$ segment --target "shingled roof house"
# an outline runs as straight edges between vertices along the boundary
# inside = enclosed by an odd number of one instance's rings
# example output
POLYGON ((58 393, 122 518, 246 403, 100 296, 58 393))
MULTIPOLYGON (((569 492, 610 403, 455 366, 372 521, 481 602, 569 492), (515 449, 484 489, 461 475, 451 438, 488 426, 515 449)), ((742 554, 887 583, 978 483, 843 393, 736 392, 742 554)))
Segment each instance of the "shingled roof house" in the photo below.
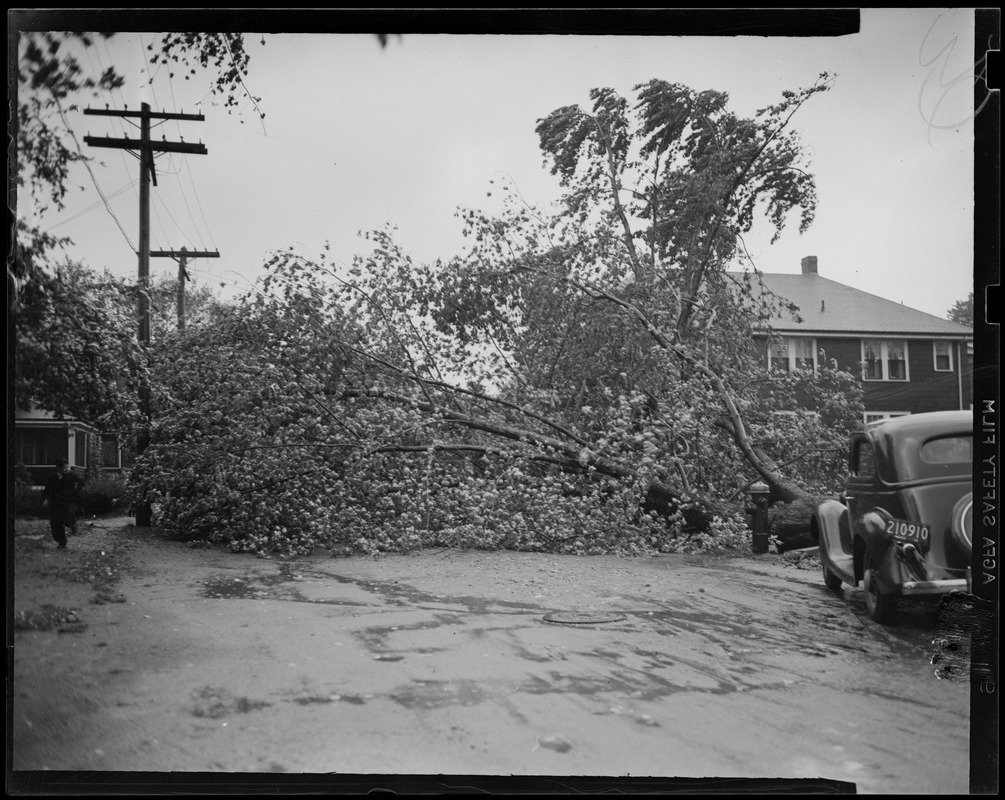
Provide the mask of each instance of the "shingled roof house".
POLYGON ((41 485, 54 470, 55 458, 64 458, 73 469, 81 474, 90 469, 99 469, 103 471, 120 471, 129 467, 131 463, 131 454, 121 449, 113 436, 103 435, 94 427, 74 418, 58 417, 43 409, 35 407, 27 411, 18 409, 15 415, 15 463, 26 468, 34 484, 41 485))
POLYGON ((803 257, 801 274, 763 273, 763 286, 799 307, 800 323, 791 318, 777 318, 770 323, 778 338, 763 337, 764 355, 770 368, 787 369, 815 367, 827 359, 835 359, 841 367, 853 372, 860 369, 864 384, 865 423, 892 416, 942 410, 972 408, 972 357, 973 329, 822 277, 818 272, 817 256, 803 257))

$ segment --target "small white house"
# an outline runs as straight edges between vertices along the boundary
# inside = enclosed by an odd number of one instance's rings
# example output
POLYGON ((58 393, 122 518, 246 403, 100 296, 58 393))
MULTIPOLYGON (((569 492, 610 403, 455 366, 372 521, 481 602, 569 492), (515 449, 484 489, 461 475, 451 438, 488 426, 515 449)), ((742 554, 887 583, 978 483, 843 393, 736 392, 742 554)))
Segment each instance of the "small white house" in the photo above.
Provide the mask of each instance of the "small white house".
POLYGON ((81 473, 89 468, 117 471, 123 468, 122 452, 114 437, 102 435, 98 429, 77 419, 60 417, 34 406, 30 411, 15 411, 15 463, 26 467, 31 475, 33 484, 43 484, 45 478, 54 468, 54 462, 59 458, 65 459, 74 470, 81 473))

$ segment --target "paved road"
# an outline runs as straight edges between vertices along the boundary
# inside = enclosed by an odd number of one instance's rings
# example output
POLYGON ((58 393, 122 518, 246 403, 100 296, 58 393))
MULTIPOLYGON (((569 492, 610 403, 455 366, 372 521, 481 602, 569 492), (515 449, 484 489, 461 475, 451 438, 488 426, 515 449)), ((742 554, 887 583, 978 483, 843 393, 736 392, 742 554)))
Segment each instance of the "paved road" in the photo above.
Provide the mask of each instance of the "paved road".
MULTIPOLYGON (((802 777, 847 781, 868 793, 967 793, 969 685, 936 680, 929 664, 934 617, 924 612, 903 613, 897 629, 882 628, 866 620, 859 591, 836 597, 823 589, 816 570, 797 569, 777 557, 707 560, 682 558, 632 559, 445 551, 372 559, 319 557, 286 563, 163 542, 131 532, 79 537, 67 559, 99 548, 132 563, 117 587, 126 602, 94 604, 80 597, 76 632, 18 632, 15 651, 14 766, 18 769, 414 774, 802 777), (591 615, 606 622, 563 624, 545 619, 555 612, 591 615)), ((40 572, 63 553, 45 551, 40 572)), ((26 587, 33 567, 22 567, 26 587)))

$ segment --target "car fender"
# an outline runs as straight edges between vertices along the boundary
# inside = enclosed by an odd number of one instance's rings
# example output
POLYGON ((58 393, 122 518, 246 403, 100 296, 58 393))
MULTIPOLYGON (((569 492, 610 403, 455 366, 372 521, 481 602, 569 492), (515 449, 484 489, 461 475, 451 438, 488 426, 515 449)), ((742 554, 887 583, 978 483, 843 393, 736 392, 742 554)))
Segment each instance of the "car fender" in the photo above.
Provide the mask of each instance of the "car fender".
POLYGON ((818 543, 821 562, 844 582, 852 585, 856 585, 856 576, 852 554, 846 550, 843 542, 849 541, 848 528, 848 508, 842 503, 836 500, 828 500, 818 506, 811 521, 811 533, 818 543))

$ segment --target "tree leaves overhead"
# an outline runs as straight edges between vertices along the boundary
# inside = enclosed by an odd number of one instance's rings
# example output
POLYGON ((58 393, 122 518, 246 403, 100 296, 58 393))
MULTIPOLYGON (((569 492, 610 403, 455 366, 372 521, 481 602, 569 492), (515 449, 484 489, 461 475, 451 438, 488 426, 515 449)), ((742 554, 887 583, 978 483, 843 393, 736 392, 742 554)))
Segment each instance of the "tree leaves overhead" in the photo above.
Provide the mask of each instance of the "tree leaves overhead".
MULTIPOLYGON (((98 75, 87 75, 76 57, 69 50, 75 42, 89 48, 93 41, 90 35, 78 33, 27 33, 24 37, 18 68, 17 149, 17 183, 20 188, 31 188, 37 209, 42 211, 49 206, 63 207, 71 165, 85 157, 67 141, 65 112, 76 109, 76 98, 98 97, 123 85, 123 79, 110 68, 98 75)), ((107 39, 109 34, 97 34, 107 39)))
MULTIPOLYGON (((585 436, 601 436, 618 397, 635 396, 655 404, 662 421, 646 420, 646 430, 676 430, 686 420, 702 419, 730 437, 718 445, 722 454, 737 446, 751 465, 787 497, 799 491, 758 454, 757 437, 771 426, 770 419, 751 428, 743 417, 760 406, 763 384, 753 336, 786 306, 761 285, 755 273, 731 274, 742 234, 764 219, 779 236, 793 211, 801 215, 801 229, 811 223, 817 197, 799 137, 789 127, 793 115, 809 98, 828 87, 829 75, 809 89, 783 94, 781 102, 747 119, 730 112, 725 92, 701 91, 657 79, 636 87, 632 108, 611 89, 592 90, 590 111, 568 104, 539 120, 536 128, 545 162, 566 192, 555 217, 521 206, 517 192, 509 196, 502 215, 464 214, 472 249, 465 258, 444 266, 439 301, 428 304, 443 329, 483 347, 504 349, 511 375, 492 378, 520 403, 548 399, 549 413, 585 436)), ((856 421, 854 393, 849 393, 841 426, 856 421)), ((820 437, 824 432, 803 430, 807 437, 820 437)))
POLYGON ((947 311, 947 319, 957 323, 970 327, 974 327, 974 294, 972 291, 966 300, 959 300, 947 311))
POLYGON ((636 107, 640 121, 640 134, 646 141, 642 148, 640 155, 645 158, 662 153, 670 141, 674 141, 680 139, 692 115, 691 109, 694 92, 687 86, 658 79, 653 79, 647 83, 636 86, 638 100, 636 107))
POLYGON ((251 101, 258 116, 264 120, 265 115, 259 106, 261 98, 252 96, 245 83, 250 63, 250 55, 246 52, 244 34, 232 32, 198 33, 185 32, 162 34, 159 46, 148 45, 150 66, 168 65, 170 78, 176 77, 175 69, 180 69, 185 81, 198 74, 193 64, 197 64, 212 75, 212 93, 223 97, 225 107, 230 111, 239 106, 241 98, 245 97, 251 101))
POLYGON ((141 361, 133 333, 135 328, 135 292, 123 282, 108 275, 99 275, 78 265, 66 262, 51 275, 41 271, 37 280, 27 284, 19 300, 15 321, 17 344, 15 352, 15 396, 17 408, 27 410, 35 404, 54 414, 78 418, 93 424, 110 421, 113 415, 126 416, 134 406, 134 382, 141 361))
POLYGON ((620 227, 637 279, 650 283, 669 271, 684 270, 693 289, 700 284, 706 272, 733 259, 739 234, 750 231, 762 208, 778 239, 792 211, 799 211, 801 232, 812 222, 816 204, 815 184, 807 169, 799 138, 788 126, 794 112, 813 95, 829 88, 830 76, 824 73, 812 88, 784 93, 780 103, 759 111, 754 118, 740 118, 728 110, 728 94, 717 91, 698 92, 683 85, 656 79, 635 87, 636 100, 629 117, 627 101, 611 89, 591 90, 591 112, 574 105, 560 107, 539 121, 536 129, 545 161, 566 190, 564 201, 569 212, 581 219, 611 219, 620 227), (643 242, 645 251, 636 251, 636 242, 643 242))
MULTIPOLYGON (((84 65, 81 59, 99 40, 113 37, 111 33, 25 32, 19 44, 18 83, 17 181, 19 187, 31 188, 33 205, 40 213, 50 206, 63 207, 71 164, 87 159, 74 142, 66 114, 93 100, 108 99, 109 93, 125 86, 125 78, 112 65, 99 73, 84 65)), ((184 70, 186 79, 198 74, 197 66, 208 74, 213 93, 223 96, 228 110, 236 106, 243 95, 252 101, 257 115, 265 117, 258 105, 260 99, 252 96, 245 83, 250 59, 241 33, 170 33, 148 46, 151 64, 174 66, 184 70)))

